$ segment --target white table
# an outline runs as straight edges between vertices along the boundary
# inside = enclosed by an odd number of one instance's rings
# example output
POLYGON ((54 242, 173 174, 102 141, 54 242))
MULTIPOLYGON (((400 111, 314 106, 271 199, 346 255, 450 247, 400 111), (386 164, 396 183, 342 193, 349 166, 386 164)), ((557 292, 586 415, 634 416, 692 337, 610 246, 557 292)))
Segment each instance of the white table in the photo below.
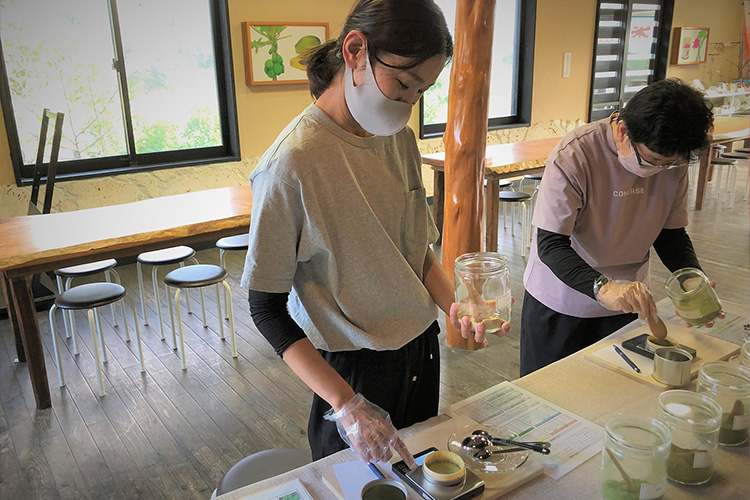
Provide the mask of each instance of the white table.
MULTIPOLYGON (((623 376, 614 371, 584 359, 584 352, 598 349, 605 340, 515 381, 516 385, 599 425, 604 426, 611 416, 618 412, 657 416, 660 390, 623 376)), ((665 499, 748 499, 750 464, 750 448, 747 443, 740 447, 720 446, 714 455, 716 468, 713 478, 705 485, 687 487, 668 482, 665 499)), ((600 499, 599 484, 601 460, 599 453, 557 481, 543 475, 533 479, 505 495, 502 499, 600 499)), ((314 499, 327 500, 335 497, 320 478, 334 464, 354 460, 357 456, 350 450, 345 450, 298 469, 220 496, 221 500, 240 500, 250 495, 296 478, 300 479, 314 499)), ((405 438, 446 420, 447 416, 442 415, 402 431, 405 438)), ((420 498, 410 489, 410 498, 420 498)), ((694 390, 694 381, 685 389, 694 390)), ((746 316, 748 311, 736 311, 746 316)))

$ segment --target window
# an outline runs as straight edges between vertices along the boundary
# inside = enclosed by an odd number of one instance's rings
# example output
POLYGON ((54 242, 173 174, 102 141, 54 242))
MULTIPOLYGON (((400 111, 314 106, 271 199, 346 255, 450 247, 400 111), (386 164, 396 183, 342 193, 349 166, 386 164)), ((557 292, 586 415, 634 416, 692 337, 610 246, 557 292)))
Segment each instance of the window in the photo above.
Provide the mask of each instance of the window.
MULTIPOLYGON (((497 0, 495 10, 491 73, 490 77, 489 118, 488 129, 496 129, 505 126, 515 126, 530 122, 536 0, 497 0)), ((451 65, 448 64, 433 87, 426 91, 420 103, 420 138, 439 136, 444 133, 447 119, 450 73, 451 65)), ((443 12, 454 36, 456 0, 435 0, 443 12)))
POLYGON ((65 114, 58 178, 98 175, 237 159, 239 155, 226 0, 162 0, 158 2, 140 2, 108 0, 0 0, 0 47, 3 53, 0 83, 0 92, 16 178, 19 185, 30 181, 37 148, 41 116, 44 108, 65 114))
POLYGON ((598 6, 591 88, 589 121, 599 120, 620 109, 638 91, 654 81, 662 80, 666 76, 668 47, 674 0, 622 0, 618 1, 600 1, 598 6))

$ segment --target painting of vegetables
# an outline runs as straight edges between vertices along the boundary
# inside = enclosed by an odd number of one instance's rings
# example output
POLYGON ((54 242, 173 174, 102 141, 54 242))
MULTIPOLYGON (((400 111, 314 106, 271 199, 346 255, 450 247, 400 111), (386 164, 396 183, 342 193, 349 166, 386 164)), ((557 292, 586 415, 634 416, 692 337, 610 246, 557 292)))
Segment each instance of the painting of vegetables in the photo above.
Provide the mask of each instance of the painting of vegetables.
POLYGON ((670 64, 682 65, 691 64, 698 64, 706 61, 708 44, 709 28, 696 27, 698 28, 675 27, 674 30, 671 56, 670 57, 670 64))
POLYGON ((328 39, 328 23, 302 23, 242 22, 246 85, 255 85, 293 83, 307 83, 306 68, 302 62, 307 52, 316 47, 328 39))

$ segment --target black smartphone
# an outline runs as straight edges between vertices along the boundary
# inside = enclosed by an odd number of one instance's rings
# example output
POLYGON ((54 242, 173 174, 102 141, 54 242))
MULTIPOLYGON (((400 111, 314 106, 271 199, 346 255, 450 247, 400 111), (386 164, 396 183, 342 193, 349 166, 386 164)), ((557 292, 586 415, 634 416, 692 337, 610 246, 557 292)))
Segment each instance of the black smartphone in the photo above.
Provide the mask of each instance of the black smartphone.
MULTIPOLYGON (((652 359, 654 358, 654 353, 646 348, 646 340, 649 336, 648 332, 622 342, 622 346, 623 348, 642 355, 652 359)), ((697 350, 680 343, 679 348, 688 352, 695 359, 697 354, 697 350)))
POLYGON ((425 459, 431 452, 439 451, 434 446, 418 453, 414 457, 418 467, 411 471, 402 460, 393 465, 393 471, 399 477, 410 487, 427 500, 466 500, 478 497, 485 491, 485 483, 470 470, 466 468, 466 475, 465 480, 462 486, 446 487, 440 487, 429 481, 424 477, 422 467, 425 459))

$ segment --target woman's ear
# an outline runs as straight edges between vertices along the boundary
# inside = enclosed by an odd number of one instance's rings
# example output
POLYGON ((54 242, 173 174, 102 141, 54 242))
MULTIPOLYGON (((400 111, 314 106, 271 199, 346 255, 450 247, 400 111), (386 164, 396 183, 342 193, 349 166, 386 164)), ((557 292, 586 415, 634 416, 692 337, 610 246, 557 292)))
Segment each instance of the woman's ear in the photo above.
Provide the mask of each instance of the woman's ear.
POLYGON ((353 30, 348 33, 345 38, 342 45, 342 53, 343 59, 346 65, 353 70, 365 68, 366 47, 367 49, 366 39, 360 31, 353 30))

